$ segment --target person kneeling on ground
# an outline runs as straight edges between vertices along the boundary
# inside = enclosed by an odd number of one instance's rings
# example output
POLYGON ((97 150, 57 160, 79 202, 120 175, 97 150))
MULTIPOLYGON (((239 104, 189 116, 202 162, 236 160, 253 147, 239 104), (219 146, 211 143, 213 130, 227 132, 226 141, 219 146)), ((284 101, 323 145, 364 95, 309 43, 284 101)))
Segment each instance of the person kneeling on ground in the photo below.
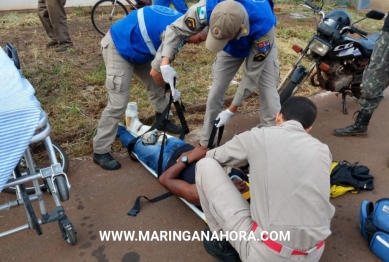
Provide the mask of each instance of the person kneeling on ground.
MULTIPOLYGON (((167 190, 193 204, 198 206, 200 205, 199 196, 195 184, 195 168, 197 161, 203 158, 208 150, 206 147, 199 146, 195 147, 175 137, 171 137, 166 140, 163 153, 162 170, 163 172, 158 179, 159 181, 167 190)), ((156 173, 158 172, 158 161, 160 153, 161 145, 145 145, 141 139, 138 139, 133 149, 133 153, 137 154, 137 158, 149 167, 156 173)), ((242 193, 250 190, 245 182, 247 178, 243 172, 236 168, 232 168, 228 175, 237 189, 242 193)), ((131 140, 132 140, 136 137, 129 132, 128 132, 124 126, 119 125, 117 134, 119 137, 123 145, 127 147, 131 140)), ((228 167, 224 173, 227 174, 228 167)))
POLYGON ((246 238, 221 239, 203 242, 207 252, 222 261, 273 261, 318 261, 323 253, 325 239, 331 234, 330 225, 335 209, 330 202, 330 177, 329 172, 332 160, 328 146, 308 134, 316 117, 317 111, 316 105, 306 97, 291 97, 282 106, 276 117, 276 126, 259 126, 238 135, 218 148, 208 151, 205 157, 196 164, 196 183, 201 205, 212 234, 235 232, 239 237, 241 232, 247 234, 246 238), (250 204, 241 197, 224 173, 223 166, 236 164, 246 159, 250 165, 250 204), (279 236, 288 234, 289 238, 279 237, 275 239, 273 231, 279 236), (254 235, 255 239, 248 237, 248 234, 254 235))

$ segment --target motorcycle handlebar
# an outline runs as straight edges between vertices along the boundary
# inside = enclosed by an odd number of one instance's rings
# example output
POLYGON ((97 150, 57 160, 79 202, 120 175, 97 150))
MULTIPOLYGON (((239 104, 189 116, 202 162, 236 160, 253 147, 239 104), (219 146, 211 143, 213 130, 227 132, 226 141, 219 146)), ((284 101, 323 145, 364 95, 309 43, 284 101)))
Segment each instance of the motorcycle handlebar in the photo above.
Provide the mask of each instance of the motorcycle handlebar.
POLYGON ((368 35, 368 32, 361 30, 356 27, 352 26, 347 26, 345 27, 340 30, 340 34, 343 35, 346 33, 352 33, 350 34, 356 33, 364 37, 364 36, 368 35))
POLYGON ((351 29, 353 31, 361 35, 366 36, 368 35, 368 32, 362 30, 352 26, 351 29))
POLYGON ((325 17, 325 13, 321 10, 322 9, 318 7, 308 0, 304 0, 305 5, 301 5, 306 7, 321 15, 321 21, 322 23, 325 17))
POLYGON ((304 0, 304 3, 315 11, 317 11, 318 13, 319 8, 318 7, 308 0, 304 0))

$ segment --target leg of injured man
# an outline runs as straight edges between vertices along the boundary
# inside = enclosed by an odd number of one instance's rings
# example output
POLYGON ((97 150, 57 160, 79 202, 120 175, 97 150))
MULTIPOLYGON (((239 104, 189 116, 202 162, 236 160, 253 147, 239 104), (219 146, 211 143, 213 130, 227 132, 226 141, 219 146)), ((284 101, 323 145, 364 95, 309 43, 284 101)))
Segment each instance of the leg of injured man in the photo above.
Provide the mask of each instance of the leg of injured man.
MULTIPOLYGON (((163 152, 163 160, 162 162, 163 172, 158 179, 161 184, 172 193, 187 200, 188 202, 200 206, 199 197, 195 184, 195 169, 197 161, 203 158, 208 150, 206 147, 199 146, 195 147, 181 140, 174 137, 169 137, 166 141, 163 152)), ((141 162, 150 168, 157 174, 158 170, 158 162, 161 148, 160 144, 151 145, 142 143, 142 139, 138 139, 133 149, 133 151, 141 162)), ((228 174, 238 191, 242 193, 246 192, 250 189, 245 181, 245 174, 241 171, 235 168, 232 168, 230 173, 228 174)), ((119 125, 118 135, 124 146, 127 146, 135 137, 122 126, 119 125)))

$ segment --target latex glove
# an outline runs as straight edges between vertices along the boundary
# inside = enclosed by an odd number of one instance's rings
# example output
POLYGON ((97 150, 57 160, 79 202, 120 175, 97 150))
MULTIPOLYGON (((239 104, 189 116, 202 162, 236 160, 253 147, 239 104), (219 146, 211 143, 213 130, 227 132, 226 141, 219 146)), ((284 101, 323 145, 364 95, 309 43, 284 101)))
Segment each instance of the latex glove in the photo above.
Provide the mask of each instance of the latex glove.
POLYGON ((176 102, 180 99, 181 94, 179 90, 175 89, 174 90, 173 94, 172 92, 173 101, 176 102))
POLYGON ((219 114, 216 119, 216 120, 220 120, 218 124, 215 126, 218 128, 222 126, 223 126, 228 123, 231 118, 234 114, 233 112, 232 112, 228 109, 225 110, 220 113, 219 114))
POLYGON ((169 65, 162 65, 164 66, 160 66, 162 76, 165 82, 170 85, 171 91, 172 91, 172 95, 174 95, 175 86, 174 85, 174 78, 178 78, 178 75, 176 71, 169 65))

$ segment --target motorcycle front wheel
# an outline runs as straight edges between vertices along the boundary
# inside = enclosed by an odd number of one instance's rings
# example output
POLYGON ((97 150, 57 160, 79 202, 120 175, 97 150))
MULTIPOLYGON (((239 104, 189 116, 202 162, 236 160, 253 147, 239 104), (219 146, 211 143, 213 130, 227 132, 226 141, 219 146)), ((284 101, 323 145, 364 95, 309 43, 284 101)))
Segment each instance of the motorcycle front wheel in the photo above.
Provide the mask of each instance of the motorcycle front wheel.
POLYGON ((293 92, 297 85, 291 81, 290 81, 285 88, 279 95, 280 97, 280 101, 281 105, 290 97, 292 96, 293 92))

